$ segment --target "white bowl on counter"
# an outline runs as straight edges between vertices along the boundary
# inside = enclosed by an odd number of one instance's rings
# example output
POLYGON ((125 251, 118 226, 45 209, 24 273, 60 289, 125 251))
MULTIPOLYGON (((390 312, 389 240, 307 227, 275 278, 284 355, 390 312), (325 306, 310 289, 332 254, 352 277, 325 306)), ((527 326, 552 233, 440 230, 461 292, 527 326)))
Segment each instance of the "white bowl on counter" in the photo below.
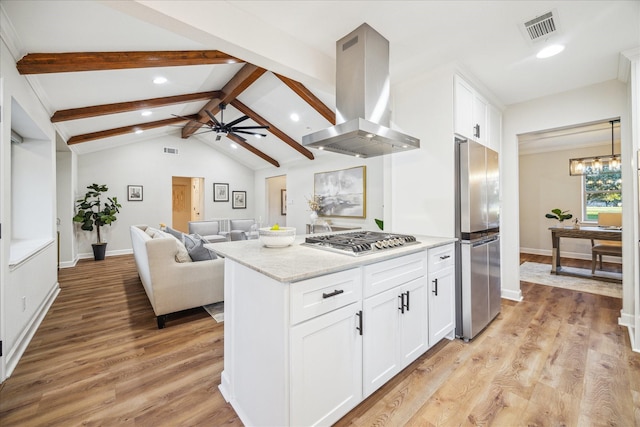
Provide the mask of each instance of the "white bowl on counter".
POLYGON ((264 246, 274 248, 290 246, 294 241, 296 236, 296 227, 281 227, 277 230, 273 230, 268 227, 259 229, 259 239, 264 246))

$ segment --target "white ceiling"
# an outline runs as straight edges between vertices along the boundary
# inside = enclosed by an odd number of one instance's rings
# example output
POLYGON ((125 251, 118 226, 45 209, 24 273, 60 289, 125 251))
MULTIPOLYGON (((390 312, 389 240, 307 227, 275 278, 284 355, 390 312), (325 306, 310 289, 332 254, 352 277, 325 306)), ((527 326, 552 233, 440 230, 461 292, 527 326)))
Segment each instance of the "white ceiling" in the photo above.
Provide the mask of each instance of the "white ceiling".
MULTIPOLYGON (((390 67, 392 82, 398 83, 446 64, 456 63, 484 84, 495 97, 494 102, 504 106, 617 78, 620 52, 640 46, 640 1, 101 1, 47 1, 2 0, 0 4, 10 24, 0 29, 17 58, 28 53, 101 51, 168 50, 219 50, 302 82, 330 107, 334 109, 335 42, 365 21, 390 41, 391 50, 390 67), (544 60, 535 59, 535 54, 544 42, 532 43, 525 38, 521 29, 522 23, 550 10, 556 15, 559 31, 550 41, 566 43, 566 50, 558 56, 544 60)), ((241 65, 235 64, 31 75, 28 79, 50 113, 63 109, 221 89, 241 65), (150 80, 158 74, 166 76, 170 82, 162 86, 153 85, 150 80)), ((299 142, 304 134, 330 126, 328 122, 268 72, 237 98, 299 142), (288 118, 293 111, 302 118, 297 124, 288 118)), ((75 135, 198 112, 204 101, 184 105, 154 109, 152 117, 143 119, 138 112, 55 123, 56 127, 65 140, 75 135)), ((142 135, 126 135, 74 145, 73 149, 82 154, 165 134, 179 136, 180 127, 166 127, 146 132, 142 135)), ((227 139, 216 143, 212 134, 192 136, 254 169, 269 167, 268 163, 243 149, 232 150, 227 139)), ((282 164, 305 157, 270 134, 267 138, 249 142, 282 164)), ((225 113, 226 122, 241 114, 230 106, 225 113)))

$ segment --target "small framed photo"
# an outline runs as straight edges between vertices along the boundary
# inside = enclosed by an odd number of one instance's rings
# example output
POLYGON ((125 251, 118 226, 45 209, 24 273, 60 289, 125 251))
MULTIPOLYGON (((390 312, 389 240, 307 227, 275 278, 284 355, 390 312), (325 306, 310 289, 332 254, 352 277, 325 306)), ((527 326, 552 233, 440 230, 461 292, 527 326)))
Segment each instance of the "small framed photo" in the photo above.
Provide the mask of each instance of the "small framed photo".
POLYGON ((128 201, 143 201, 143 186, 141 185, 128 185, 127 188, 128 201))
POLYGON ((233 191, 232 194, 233 201, 232 204, 232 208, 235 209, 245 209, 246 207, 246 191, 233 191))
POLYGON ((213 202, 229 202, 229 183, 213 183, 213 202))
POLYGON ((286 189, 281 189, 281 215, 286 215, 287 213, 287 208, 286 189))

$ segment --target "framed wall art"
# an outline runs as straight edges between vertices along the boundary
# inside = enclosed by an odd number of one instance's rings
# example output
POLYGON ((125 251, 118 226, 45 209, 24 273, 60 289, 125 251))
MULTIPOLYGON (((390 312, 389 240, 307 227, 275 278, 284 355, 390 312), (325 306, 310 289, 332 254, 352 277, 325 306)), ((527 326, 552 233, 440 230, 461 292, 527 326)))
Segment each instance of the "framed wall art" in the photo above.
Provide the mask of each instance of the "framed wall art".
POLYGON ((281 215, 286 215, 287 213, 287 200, 286 198, 287 194, 286 189, 281 189, 281 215))
POLYGON ((213 202, 229 202, 229 183, 213 183, 213 202))
POLYGON ((128 201, 143 201, 143 186, 141 185, 128 185, 127 188, 128 201))
POLYGON ((246 207, 246 191, 233 191, 232 194, 232 208, 235 209, 245 209, 246 207))
POLYGON ((360 166, 351 168, 314 174, 314 195, 318 198, 320 205, 320 210, 318 213, 320 216, 366 218, 366 166, 360 166))

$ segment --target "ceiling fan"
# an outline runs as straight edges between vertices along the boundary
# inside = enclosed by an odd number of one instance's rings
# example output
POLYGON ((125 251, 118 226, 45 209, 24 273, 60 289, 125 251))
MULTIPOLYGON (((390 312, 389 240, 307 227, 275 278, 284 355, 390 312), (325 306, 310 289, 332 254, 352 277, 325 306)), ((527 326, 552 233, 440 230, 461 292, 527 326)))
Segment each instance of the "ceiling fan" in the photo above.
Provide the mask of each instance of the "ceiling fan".
POLYGON ((203 125, 209 128, 206 132, 217 132, 216 141, 221 139, 222 134, 233 135, 246 143, 246 139, 237 134, 242 134, 253 135, 259 137, 266 137, 266 134, 255 132, 252 130, 263 129, 268 129, 270 126, 236 126, 240 123, 250 118, 246 115, 245 115, 228 123, 224 123, 223 115, 226 108, 226 104, 222 103, 219 106, 221 115, 219 122, 212 112, 206 109, 204 110, 211 119, 203 125))

